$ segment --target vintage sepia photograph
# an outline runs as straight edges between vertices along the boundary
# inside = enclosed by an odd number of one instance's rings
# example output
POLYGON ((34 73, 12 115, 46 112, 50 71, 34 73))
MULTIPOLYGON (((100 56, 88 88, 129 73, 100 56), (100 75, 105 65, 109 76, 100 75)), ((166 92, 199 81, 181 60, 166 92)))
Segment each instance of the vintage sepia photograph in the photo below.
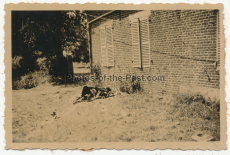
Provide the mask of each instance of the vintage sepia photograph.
POLYGON ((11 44, 12 104, 11 111, 12 115, 11 136, 12 143, 76 143, 88 142, 92 143, 109 142, 123 142, 131 144, 135 142, 146 142, 152 144, 159 142, 219 142, 225 139, 221 134, 221 108, 225 108, 225 101, 221 99, 221 80, 221 65, 224 61, 220 30, 222 14, 218 8, 185 9, 181 7, 181 9, 136 9, 130 10, 88 9, 76 10, 72 9, 54 10, 11 10, 11 24, 10 28, 11 34, 11 44))

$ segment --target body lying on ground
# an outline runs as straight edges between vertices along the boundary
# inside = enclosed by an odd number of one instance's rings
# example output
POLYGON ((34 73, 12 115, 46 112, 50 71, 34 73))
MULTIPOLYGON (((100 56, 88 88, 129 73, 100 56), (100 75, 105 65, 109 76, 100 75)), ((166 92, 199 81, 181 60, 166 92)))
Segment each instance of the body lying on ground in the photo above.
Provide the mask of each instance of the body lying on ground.
POLYGON ((81 97, 78 98, 73 104, 74 104, 83 100, 92 100, 101 98, 105 98, 109 97, 114 96, 114 92, 112 92, 112 91, 109 87, 103 88, 105 87, 92 87, 84 86, 82 90, 81 97))

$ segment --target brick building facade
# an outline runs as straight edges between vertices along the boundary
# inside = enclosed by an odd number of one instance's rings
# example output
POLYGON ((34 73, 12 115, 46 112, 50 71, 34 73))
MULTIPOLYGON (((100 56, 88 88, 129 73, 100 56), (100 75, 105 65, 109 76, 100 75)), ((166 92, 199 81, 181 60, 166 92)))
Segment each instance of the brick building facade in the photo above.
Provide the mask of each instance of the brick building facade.
MULTIPOLYGON (((96 65, 100 66, 101 74, 121 76, 125 77, 128 75, 160 76, 164 76, 164 81, 140 81, 141 85, 144 90, 151 92, 156 92, 161 94, 168 93, 178 92, 181 86, 192 86, 219 90, 220 84, 219 66, 220 62, 219 34, 218 10, 173 10, 129 11, 124 10, 120 11, 113 11, 107 12, 103 15, 89 22, 90 54, 92 67, 96 65)), ((120 81, 106 81, 107 85, 117 86, 120 81)))

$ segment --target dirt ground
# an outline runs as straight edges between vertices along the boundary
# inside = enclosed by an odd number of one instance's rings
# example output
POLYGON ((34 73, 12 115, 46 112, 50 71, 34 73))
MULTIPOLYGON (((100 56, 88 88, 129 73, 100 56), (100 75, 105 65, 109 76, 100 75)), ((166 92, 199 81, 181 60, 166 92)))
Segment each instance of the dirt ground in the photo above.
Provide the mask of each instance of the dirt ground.
POLYGON ((197 117, 192 118, 188 117, 179 116, 173 113, 167 105, 171 102, 166 99, 160 99, 153 96, 144 97, 143 94, 123 94, 104 99, 99 99, 89 102, 81 102, 74 105, 68 101, 74 96, 81 93, 82 86, 68 85, 54 86, 50 84, 46 84, 31 89, 13 90, 13 105, 12 109, 13 115, 13 122, 12 126, 13 138, 13 142, 21 143, 34 142, 121 142, 144 142, 167 141, 194 141, 191 137, 193 134, 199 132, 212 134, 211 131, 204 129, 213 125, 213 124, 210 120, 197 117), (54 111, 56 115, 52 116, 54 111))

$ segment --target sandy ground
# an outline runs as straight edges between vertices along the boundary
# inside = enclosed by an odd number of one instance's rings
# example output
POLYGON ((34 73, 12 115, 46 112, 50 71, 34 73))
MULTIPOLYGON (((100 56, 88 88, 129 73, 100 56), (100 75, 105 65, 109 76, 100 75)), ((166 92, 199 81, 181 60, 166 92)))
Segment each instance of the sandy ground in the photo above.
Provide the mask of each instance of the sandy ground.
POLYGON ((177 117, 172 114, 169 115, 166 106, 162 105, 160 100, 150 96, 147 100, 137 94, 127 95, 129 94, 124 94, 104 99, 99 99, 89 102, 81 102, 74 105, 68 101, 74 96, 81 93, 82 86, 53 86, 49 84, 45 84, 32 89, 22 90, 13 90, 13 105, 12 109, 13 115, 13 142, 86 142, 121 142, 119 141, 128 142, 134 141, 138 142, 173 141, 192 141, 191 135, 196 132, 196 128, 200 129, 199 125, 204 124, 208 120, 187 118, 181 117, 177 117), (53 111, 57 114, 52 117, 53 111), (198 124, 194 122, 202 122, 198 124))

